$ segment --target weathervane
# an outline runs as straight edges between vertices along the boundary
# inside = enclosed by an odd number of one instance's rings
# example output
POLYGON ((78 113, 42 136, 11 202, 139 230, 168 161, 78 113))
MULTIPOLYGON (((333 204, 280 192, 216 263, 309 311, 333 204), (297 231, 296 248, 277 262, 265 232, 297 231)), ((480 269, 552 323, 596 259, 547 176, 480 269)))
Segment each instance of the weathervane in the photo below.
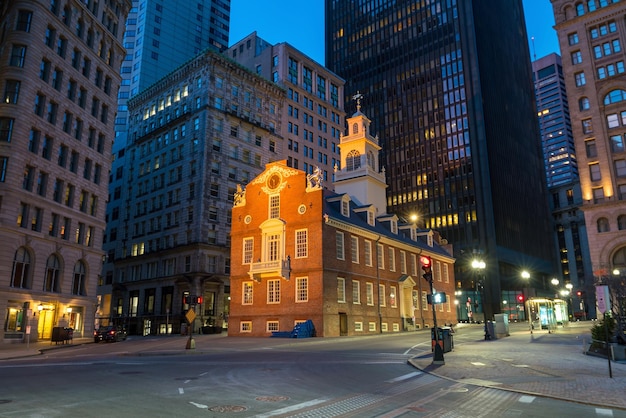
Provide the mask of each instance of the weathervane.
POLYGON ((363 96, 358 90, 357 93, 351 98, 356 101, 357 105, 357 111, 360 111, 361 105, 361 100, 363 97, 363 96))

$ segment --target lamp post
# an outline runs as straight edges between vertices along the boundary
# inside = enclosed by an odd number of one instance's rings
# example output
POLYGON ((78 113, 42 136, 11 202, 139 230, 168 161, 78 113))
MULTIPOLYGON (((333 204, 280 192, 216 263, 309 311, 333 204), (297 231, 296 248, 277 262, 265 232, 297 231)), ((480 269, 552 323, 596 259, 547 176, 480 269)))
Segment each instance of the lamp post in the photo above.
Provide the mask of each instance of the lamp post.
POLYGON ((574 309, 572 303, 572 293, 573 285, 570 283, 566 283, 566 285, 565 286, 568 292, 568 315, 570 316, 570 320, 574 320, 574 309))
POLYGON ((484 271, 486 267, 486 263, 482 260, 474 259, 471 264, 472 267, 477 274, 479 274, 479 280, 476 282, 480 284, 484 322, 484 340, 490 340, 491 338, 488 328, 487 322, 490 317, 488 314, 486 309, 487 305, 485 298, 485 280, 484 271))
MULTIPOLYGON (((530 304, 526 296, 525 287, 522 287, 522 292, 524 300, 525 308, 525 312, 527 311, 528 320, 529 324, 529 330, 531 334, 533 333, 533 329, 531 316, 530 309, 530 304), (528 309, 526 309, 526 304, 528 307, 528 309)), ((521 276, 525 281, 529 282, 530 280, 530 273, 526 270, 522 271, 521 276)))

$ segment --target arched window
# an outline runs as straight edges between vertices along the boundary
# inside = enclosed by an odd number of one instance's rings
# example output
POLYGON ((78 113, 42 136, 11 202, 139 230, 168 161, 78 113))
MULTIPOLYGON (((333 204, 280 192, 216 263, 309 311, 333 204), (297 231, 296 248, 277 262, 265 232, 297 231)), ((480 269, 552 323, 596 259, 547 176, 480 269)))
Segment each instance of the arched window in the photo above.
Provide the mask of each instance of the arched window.
POLYGON ((375 170, 376 169, 374 155, 372 151, 368 151, 367 156, 367 162, 368 166, 375 170))
POLYGON ((626 91, 619 89, 615 89, 617 90, 613 90, 607 94, 604 98, 604 104, 607 105, 621 102, 622 101, 626 100, 626 91))
POLYGON ((348 154, 346 158, 346 167, 347 171, 352 171, 357 169, 361 167, 361 161, 360 154, 357 150, 353 150, 348 153, 348 154))
POLYGON ((581 111, 588 110, 590 107, 590 102, 588 98, 587 97, 583 97, 579 99, 579 108, 581 111))
POLYGON ((46 264, 46 268, 44 282, 43 290, 49 292, 53 292, 60 293, 60 270, 61 266, 60 261, 58 256, 53 254, 48 259, 46 264))
POLYGON ((576 5, 576 14, 577 16, 581 16, 585 14, 584 5, 581 3, 580 3, 576 5))
POLYGON ((604 218, 599 218, 597 222, 597 229, 599 233, 605 232, 609 232, 610 230, 608 219, 603 217, 604 218))
POLYGON ((30 287, 30 266, 31 258, 29 253, 24 247, 20 247, 15 254, 10 285, 11 287, 29 289, 30 287))
POLYGON ((85 264, 79 260, 74 267, 72 289, 72 295, 86 295, 85 286, 85 281, 86 271, 85 264))
POLYGON ((618 229, 621 230, 626 230, 626 215, 619 215, 617 219, 618 225, 618 229))
POLYGON ((357 134, 358 132, 358 125, 359 124, 355 123, 354 122, 352 132, 353 134, 357 134))
POLYGON ((587 7, 590 13, 591 12, 596 10, 596 4, 595 0, 588 0, 587 3, 587 7))
POLYGON ((614 254, 612 258, 612 263, 613 267, 618 268, 626 268, 626 247, 623 247, 618 250, 614 254))

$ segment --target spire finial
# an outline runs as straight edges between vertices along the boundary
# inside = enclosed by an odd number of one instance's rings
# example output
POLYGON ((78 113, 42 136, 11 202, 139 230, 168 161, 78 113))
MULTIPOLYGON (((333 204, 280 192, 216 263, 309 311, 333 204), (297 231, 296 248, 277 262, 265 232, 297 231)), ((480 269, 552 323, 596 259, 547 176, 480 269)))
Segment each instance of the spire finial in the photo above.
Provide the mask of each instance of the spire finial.
POLYGON ((360 111, 361 105, 361 100, 363 97, 363 96, 358 90, 357 93, 351 98, 356 101, 357 112, 360 111))

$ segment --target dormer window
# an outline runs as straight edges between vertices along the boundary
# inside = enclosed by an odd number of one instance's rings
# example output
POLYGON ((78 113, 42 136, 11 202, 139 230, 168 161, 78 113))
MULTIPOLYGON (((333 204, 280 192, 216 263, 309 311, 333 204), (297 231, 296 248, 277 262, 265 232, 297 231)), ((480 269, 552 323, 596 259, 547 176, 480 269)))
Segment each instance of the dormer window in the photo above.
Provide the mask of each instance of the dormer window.
POLYGON ((347 200, 342 200, 341 205, 341 214, 346 217, 349 217, 349 201, 347 200))
POLYGON ((372 226, 375 226, 375 216, 374 211, 370 209, 370 210, 367 211, 367 223, 372 226))
POLYGON ((433 247, 433 234, 431 233, 429 233, 427 237, 427 243, 429 247, 433 247))
POLYGON ((398 232, 397 221, 394 219, 393 218, 390 222, 390 227, 391 231, 393 234, 397 234, 398 232))

